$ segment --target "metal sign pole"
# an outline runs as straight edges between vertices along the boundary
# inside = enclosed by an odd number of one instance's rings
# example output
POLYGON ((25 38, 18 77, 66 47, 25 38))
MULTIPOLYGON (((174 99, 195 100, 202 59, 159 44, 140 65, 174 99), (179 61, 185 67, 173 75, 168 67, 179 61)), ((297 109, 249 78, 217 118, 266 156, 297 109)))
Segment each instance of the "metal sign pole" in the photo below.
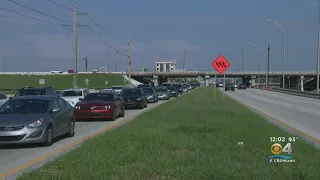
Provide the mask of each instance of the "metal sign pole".
POLYGON ((215 81, 214 94, 214 98, 216 98, 216 94, 217 82, 217 71, 215 71, 215 81))
POLYGON ((223 86, 223 99, 225 95, 225 86, 226 88, 225 83, 225 73, 224 71, 224 75, 223 86))

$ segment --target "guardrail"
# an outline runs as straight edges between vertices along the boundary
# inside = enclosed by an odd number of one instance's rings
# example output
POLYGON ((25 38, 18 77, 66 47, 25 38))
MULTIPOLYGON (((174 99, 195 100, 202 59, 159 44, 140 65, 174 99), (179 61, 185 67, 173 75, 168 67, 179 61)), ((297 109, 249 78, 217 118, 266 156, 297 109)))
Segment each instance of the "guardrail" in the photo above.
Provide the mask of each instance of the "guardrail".
MULTIPOLYGON (((271 87, 272 91, 278 92, 282 93, 287 94, 298 96, 307 97, 307 98, 320 99, 320 94, 318 93, 311 92, 307 92, 291 89, 286 89, 275 87, 271 87)), ((269 88, 262 88, 265 90, 269 90, 269 88)))

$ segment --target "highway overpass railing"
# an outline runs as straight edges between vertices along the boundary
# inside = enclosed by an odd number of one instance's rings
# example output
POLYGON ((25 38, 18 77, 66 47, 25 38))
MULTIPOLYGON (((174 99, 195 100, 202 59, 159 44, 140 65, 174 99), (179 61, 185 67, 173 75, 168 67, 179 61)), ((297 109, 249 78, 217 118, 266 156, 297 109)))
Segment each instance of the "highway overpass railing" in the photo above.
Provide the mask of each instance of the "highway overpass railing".
MULTIPOLYGON (((285 89, 277 87, 271 87, 272 89, 272 91, 278 92, 282 93, 287 94, 298 96, 307 97, 307 98, 320 99, 320 94, 318 93, 313 92, 309 92, 301 91, 293 89, 285 89)), ((267 88, 262 88, 265 90, 270 90, 267 88)))

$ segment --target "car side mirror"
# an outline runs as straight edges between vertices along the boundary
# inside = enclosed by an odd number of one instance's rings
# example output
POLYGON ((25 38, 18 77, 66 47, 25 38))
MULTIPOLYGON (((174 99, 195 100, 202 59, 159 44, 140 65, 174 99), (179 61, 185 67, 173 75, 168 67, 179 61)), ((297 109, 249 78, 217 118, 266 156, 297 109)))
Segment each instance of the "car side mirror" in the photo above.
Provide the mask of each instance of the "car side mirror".
POLYGON ((61 110, 59 108, 55 108, 51 110, 51 113, 59 112, 61 110))
POLYGON ((118 97, 122 96, 120 95, 122 94, 117 94, 118 97))
POLYGON ((84 99, 83 98, 79 98, 80 101, 84 99))
POLYGON ((13 97, 9 97, 9 99, 13 99, 13 97))

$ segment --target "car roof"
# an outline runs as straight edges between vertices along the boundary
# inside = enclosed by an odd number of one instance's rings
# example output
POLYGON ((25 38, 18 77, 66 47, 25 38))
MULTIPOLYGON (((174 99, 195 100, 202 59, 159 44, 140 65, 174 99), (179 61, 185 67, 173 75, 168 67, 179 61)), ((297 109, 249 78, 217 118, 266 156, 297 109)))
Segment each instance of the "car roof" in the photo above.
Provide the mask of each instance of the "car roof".
POLYGON ((64 91, 83 91, 87 89, 85 88, 72 88, 63 90, 64 91))
POLYGON ((24 96, 17 96, 12 99, 38 99, 49 100, 53 98, 55 96, 49 95, 28 95, 24 96))

